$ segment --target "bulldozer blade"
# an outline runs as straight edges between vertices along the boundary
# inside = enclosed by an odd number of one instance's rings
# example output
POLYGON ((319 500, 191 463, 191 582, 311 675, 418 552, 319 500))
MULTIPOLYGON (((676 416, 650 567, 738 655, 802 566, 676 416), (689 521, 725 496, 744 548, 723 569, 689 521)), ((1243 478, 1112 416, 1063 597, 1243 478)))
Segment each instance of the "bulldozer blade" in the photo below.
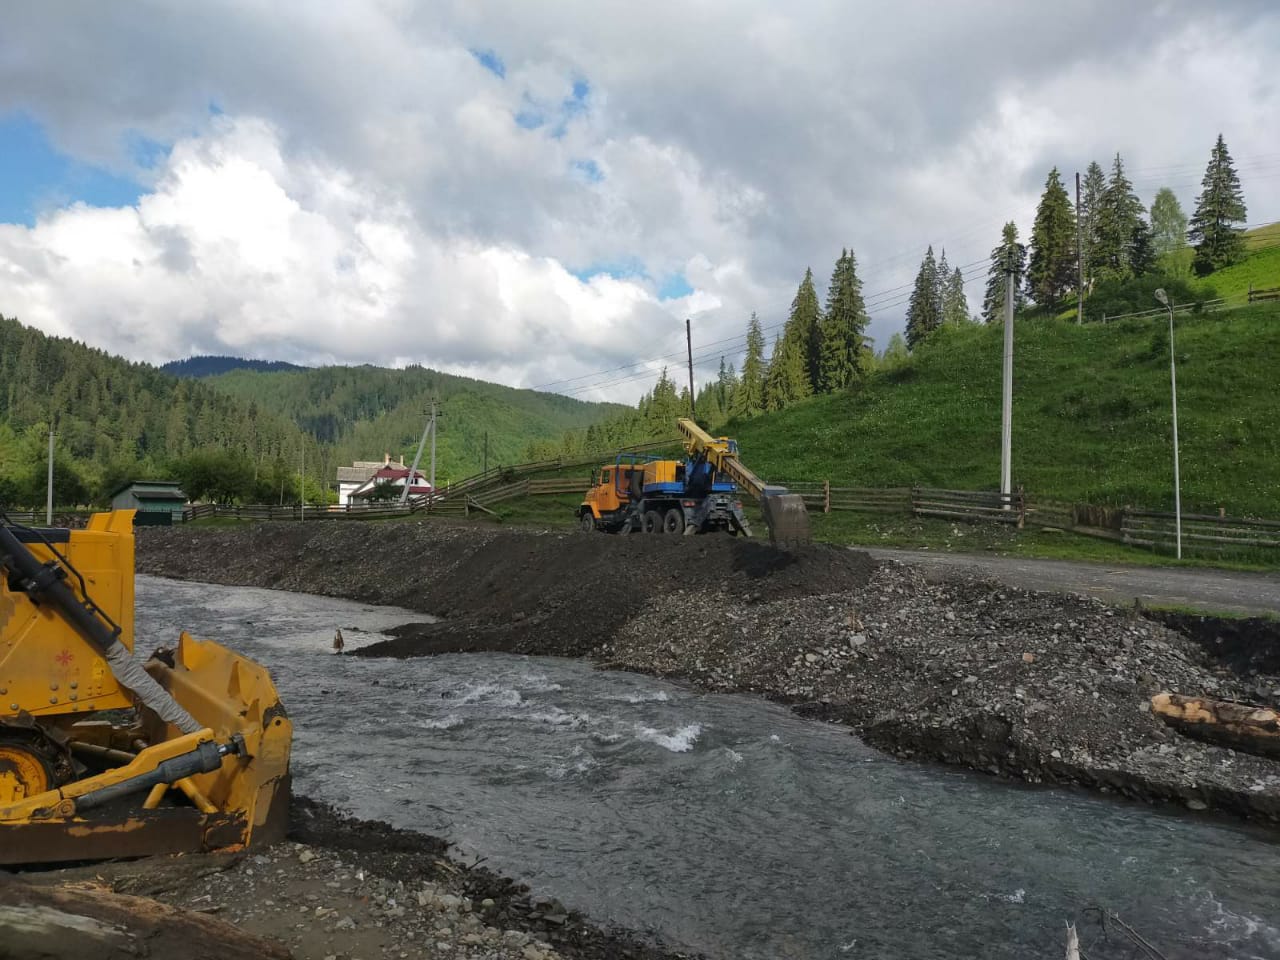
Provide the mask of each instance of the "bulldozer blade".
POLYGON ((809 543, 811 539, 809 520, 807 510, 802 496, 798 494, 780 494, 765 497, 762 502, 762 506, 765 522, 769 530, 771 543, 780 544, 809 543))

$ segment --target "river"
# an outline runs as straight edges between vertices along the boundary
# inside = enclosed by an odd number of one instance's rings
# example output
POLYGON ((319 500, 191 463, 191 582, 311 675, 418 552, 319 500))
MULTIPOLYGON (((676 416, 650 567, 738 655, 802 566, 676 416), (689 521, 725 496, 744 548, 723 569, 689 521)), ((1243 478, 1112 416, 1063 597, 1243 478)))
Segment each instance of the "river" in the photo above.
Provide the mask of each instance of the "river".
POLYGON ((1115 929, 1106 935, 1083 911, 1094 903, 1113 911, 1170 957, 1280 958, 1280 847, 1271 834, 1067 790, 1013 786, 967 771, 900 762, 862 744, 845 729, 795 717, 787 709, 753 697, 712 694, 642 676, 596 670, 582 661, 478 653, 403 660, 336 657, 329 651, 335 628, 342 628, 349 649, 382 638, 378 631, 424 617, 407 611, 284 592, 184 583, 140 575, 136 589, 139 650, 174 640, 180 629, 222 641, 270 667, 295 726, 294 789, 355 815, 449 838, 463 852, 602 922, 643 930, 715 958, 1013 958, 1062 956, 1066 920, 1081 920, 1081 944, 1087 957, 1129 957, 1134 950, 1115 929))

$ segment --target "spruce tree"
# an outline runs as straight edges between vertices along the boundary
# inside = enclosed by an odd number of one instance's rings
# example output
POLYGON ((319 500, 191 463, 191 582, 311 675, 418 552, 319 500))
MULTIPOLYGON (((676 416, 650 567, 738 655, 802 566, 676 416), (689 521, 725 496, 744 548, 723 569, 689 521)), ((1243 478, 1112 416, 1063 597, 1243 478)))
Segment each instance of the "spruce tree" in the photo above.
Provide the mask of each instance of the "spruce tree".
POLYGON ((941 324, 941 307, 937 274, 937 265, 932 248, 929 246, 918 272, 908 306, 906 321, 906 339, 908 346, 912 350, 941 324))
POLYGON ((856 273, 856 261, 852 251, 843 249, 831 277, 824 316, 821 324, 819 382, 821 392, 832 392, 845 388, 857 380, 863 371, 864 333, 868 320, 861 290, 862 284, 856 273))
POLYGON ((1052 308, 1074 284, 1076 271, 1075 240, 1075 220, 1070 201, 1056 167, 1050 171, 1037 211, 1031 237, 1030 256, 1027 271, 1027 293, 1037 304, 1052 308))
POLYGON ((746 343, 746 353, 738 386, 734 392, 730 406, 730 411, 733 416, 752 417, 765 409, 765 394, 766 368, 764 357, 765 340, 758 317, 753 311, 749 321, 746 343))
POLYGON ((1100 213, 1106 189, 1106 180, 1104 172, 1097 162, 1090 162, 1082 183, 1081 208, 1081 238, 1086 287, 1090 286, 1099 266, 1099 245, 1100 241, 1099 226, 1100 213))
POLYGON ((1121 156, 1117 153, 1099 212, 1098 229, 1098 246, 1095 252, 1099 275, 1122 280, 1134 274, 1131 268, 1131 247, 1137 226, 1144 212, 1144 208, 1125 173, 1121 156))
POLYGON ((781 410, 810 395, 804 357, 801 343, 780 333, 776 338, 765 385, 765 409, 771 411, 781 410))
POLYGON ((1189 239, 1195 247, 1194 268, 1198 274, 1203 275, 1238 261, 1244 253, 1243 233, 1233 225, 1246 222, 1246 208, 1239 179, 1226 146, 1223 136, 1219 134, 1202 182, 1202 191, 1197 200, 1196 209, 1190 221, 1189 239))
POLYGON ((813 281, 812 270, 808 268, 792 303, 788 321, 784 329, 784 338, 794 349, 802 364, 804 385, 796 384, 795 389, 803 396, 810 395, 819 379, 821 347, 821 312, 813 281))
POLYGON ((961 270, 957 266, 947 278, 943 288, 942 303, 942 324, 961 324, 969 321, 969 309, 964 288, 965 283, 961 270))
POLYGON ((1156 261, 1154 249, 1152 230, 1144 220, 1140 219, 1135 224, 1129 248, 1130 271, 1134 277, 1141 277, 1149 273, 1154 269, 1156 261))
POLYGON ((1002 230, 1002 243, 992 251, 987 285, 984 297, 982 318, 985 322, 991 324, 1004 323, 1006 287, 1006 267, 1011 263, 1014 269, 1014 300, 1015 312, 1026 303, 1021 278, 1026 272, 1026 248, 1018 240, 1018 230, 1012 221, 1005 224, 1002 230))

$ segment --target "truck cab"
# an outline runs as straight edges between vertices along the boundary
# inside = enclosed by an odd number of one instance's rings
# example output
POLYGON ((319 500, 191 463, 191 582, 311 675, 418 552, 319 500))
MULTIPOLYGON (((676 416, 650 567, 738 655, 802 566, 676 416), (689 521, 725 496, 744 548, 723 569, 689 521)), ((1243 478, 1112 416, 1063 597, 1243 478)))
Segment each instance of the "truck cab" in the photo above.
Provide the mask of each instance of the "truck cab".
POLYGON ((704 461, 663 459, 621 453, 613 464, 604 464, 593 473, 591 486, 578 509, 579 522, 585 532, 597 531, 623 533, 639 532, 681 534, 721 530, 749 535, 749 529, 737 497, 735 484, 704 461))

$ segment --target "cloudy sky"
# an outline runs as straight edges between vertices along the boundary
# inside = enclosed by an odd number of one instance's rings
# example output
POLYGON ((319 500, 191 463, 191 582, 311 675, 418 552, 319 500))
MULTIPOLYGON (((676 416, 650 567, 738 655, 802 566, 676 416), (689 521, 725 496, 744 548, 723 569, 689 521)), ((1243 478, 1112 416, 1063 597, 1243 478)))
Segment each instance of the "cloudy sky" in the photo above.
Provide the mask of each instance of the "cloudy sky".
POLYGON ((308 363, 418 363, 505 383, 632 402, 663 362, 683 362, 685 317, 692 317, 701 376, 740 354, 747 315, 757 310, 771 338, 806 267, 813 267, 821 295, 842 245, 855 249, 880 347, 902 326, 906 289, 929 243, 965 269, 971 309, 979 309, 988 255, 1008 218, 1027 232, 1046 173, 1057 164, 1065 178, 1120 151, 1146 204, 1162 184, 1174 187, 1189 212, 1217 132, 1237 159, 1252 224, 1280 220, 1280 9, 1272 0, 1054 3, 687 0, 676 2, 375 0, 336 3, 50 1, 8 5, 0 31, 0 314, 137 359, 159 362, 196 353, 223 353, 308 363))

